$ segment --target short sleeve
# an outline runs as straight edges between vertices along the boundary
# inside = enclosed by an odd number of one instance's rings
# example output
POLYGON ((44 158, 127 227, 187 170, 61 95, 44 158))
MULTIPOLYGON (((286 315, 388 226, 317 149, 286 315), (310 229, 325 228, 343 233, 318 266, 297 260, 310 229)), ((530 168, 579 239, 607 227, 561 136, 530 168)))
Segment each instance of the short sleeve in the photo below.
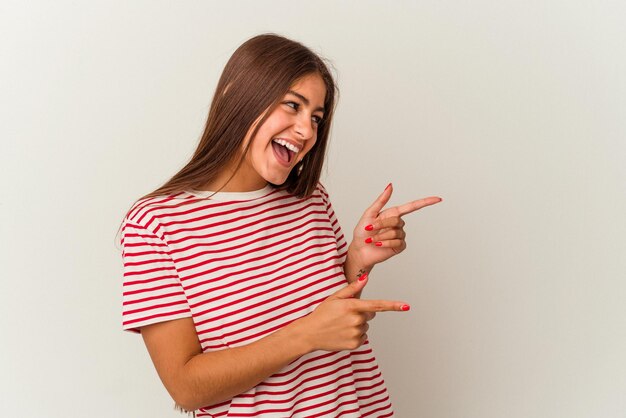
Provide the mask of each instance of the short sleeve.
POLYGON ((327 211, 329 219, 335 235, 337 244, 337 248, 339 252, 342 256, 345 262, 345 257, 347 254, 347 244, 339 222, 337 217, 333 209, 330 199, 329 195, 326 189, 322 184, 318 182, 318 189, 319 189, 327 211))
POLYGON ((141 226, 132 223, 126 219, 123 226, 121 242, 124 268, 123 283, 123 298, 122 321, 123 330, 138 333, 140 327, 160 322, 188 317, 191 317, 191 312, 167 244, 152 232, 141 226))

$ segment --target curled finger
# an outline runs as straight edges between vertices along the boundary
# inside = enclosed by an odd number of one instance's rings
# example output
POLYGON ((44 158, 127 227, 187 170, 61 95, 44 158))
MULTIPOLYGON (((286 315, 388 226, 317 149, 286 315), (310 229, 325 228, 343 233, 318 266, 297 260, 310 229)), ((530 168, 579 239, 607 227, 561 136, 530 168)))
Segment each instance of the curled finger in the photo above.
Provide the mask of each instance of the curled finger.
POLYGON ((398 253, 402 251, 406 248, 406 242, 402 239, 395 239, 391 240, 379 241, 375 242, 375 245, 379 247, 389 248, 393 249, 396 253, 398 253))
POLYGON ((370 243, 374 243, 383 241, 388 240, 398 239, 403 240, 406 238, 406 233, 403 229, 399 228, 392 228, 394 229, 389 229, 384 232, 380 232, 377 234, 369 237, 365 239, 365 243, 369 244, 370 243))

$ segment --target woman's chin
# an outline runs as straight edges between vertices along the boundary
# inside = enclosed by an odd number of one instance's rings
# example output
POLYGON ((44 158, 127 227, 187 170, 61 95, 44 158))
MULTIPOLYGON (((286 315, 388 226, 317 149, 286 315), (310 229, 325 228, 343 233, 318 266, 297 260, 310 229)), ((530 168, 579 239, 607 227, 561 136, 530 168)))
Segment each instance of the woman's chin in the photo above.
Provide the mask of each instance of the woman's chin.
POLYGON ((285 178, 279 177, 281 178, 277 177, 266 178, 266 181, 271 184, 275 186, 280 186, 284 184, 287 179, 287 176, 283 177, 285 178))
POLYGON ((267 173, 269 174, 263 177, 269 183, 279 186, 285 183, 287 180, 291 171, 292 170, 280 170, 279 172, 275 171, 271 173, 267 173))

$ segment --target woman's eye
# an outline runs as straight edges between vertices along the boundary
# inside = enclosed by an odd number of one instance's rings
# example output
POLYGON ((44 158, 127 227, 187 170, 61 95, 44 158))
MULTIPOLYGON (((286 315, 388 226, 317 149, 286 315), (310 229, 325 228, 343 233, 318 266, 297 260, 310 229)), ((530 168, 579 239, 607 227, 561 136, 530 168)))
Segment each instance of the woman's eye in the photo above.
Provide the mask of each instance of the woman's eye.
MULTIPOLYGON (((299 108, 300 104, 296 102, 290 101, 288 101, 283 103, 297 111, 299 108)), ((323 121, 323 117, 315 116, 315 114, 312 118, 315 124, 318 125, 323 121)))
POLYGON ((291 107, 296 110, 298 109, 299 105, 298 103, 289 101, 290 102, 285 102, 285 104, 291 107), (294 106, 291 106, 292 105, 294 106))

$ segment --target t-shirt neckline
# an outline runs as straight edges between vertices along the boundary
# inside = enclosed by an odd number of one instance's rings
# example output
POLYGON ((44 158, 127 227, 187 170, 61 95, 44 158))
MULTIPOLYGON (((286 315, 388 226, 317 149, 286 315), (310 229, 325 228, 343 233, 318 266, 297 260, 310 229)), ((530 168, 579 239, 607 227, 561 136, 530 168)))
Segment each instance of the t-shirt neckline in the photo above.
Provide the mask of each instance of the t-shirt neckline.
POLYGON ((274 190, 274 187, 268 183, 266 186, 261 189, 245 192, 218 192, 213 195, 214 191, 194 190, 187 190, 188 193, 201 198, 205 198, 210 196, 210 200, 250 200, 263 197, 270 193, 270 192, 274 190))

